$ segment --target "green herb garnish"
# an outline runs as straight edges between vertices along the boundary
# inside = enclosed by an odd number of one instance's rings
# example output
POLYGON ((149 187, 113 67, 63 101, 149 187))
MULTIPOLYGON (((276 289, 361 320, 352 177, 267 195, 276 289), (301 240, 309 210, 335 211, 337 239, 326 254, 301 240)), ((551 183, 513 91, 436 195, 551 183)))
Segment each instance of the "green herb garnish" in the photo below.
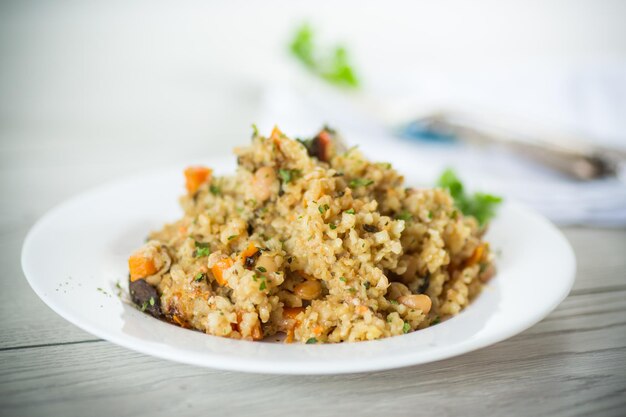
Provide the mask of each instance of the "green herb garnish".
POLYGON ((340 281, 344 282, 344 283, 348 281, 345 279, 347 278, 343 277, 338 278, 340 279, 340 281))
POLYGON ((410 324, 408 322, 404 322, 403 329, 403 333, 405 333, 405 334, 409 332, 410 328, 410 324))
POLYGON ((209 189, 211 193, 212 194, 216 196, 221 194, 221 189, 217 186, 213 184, 211 184, 209 188, 209 189))
POLYGON ((348 185, 351 188, 365 187, 370 185, 374 183, 374 181, 369 179, 363 178, 357 178, 350 180, 348 185))
POLYGON ((319 206, 318 209, 318 211, 322 214, 324 214, 330 208, 328 204, 324 204, 323 206, 319 206))
POLYGON ((259 136, 259 131, 257 125, 253 123, 251 126, 253 131, 252 136, 252 138, 259 136))
POLYGON ((263 273, 267 272, 267 269, 262 266, 258 266, 260 267, 257 267, 257 270, 263 273))
POLYGON ((149 301, 150 306, 154 306, 155 305, 155 301, 154 297, 151 297, 149 301))
POLYGON ((146 308, 147 310, 148 305, 148 301, 146 301, 142 304, 141 309, 142 310, 140 311, 145 312, 146 308))
POLYGON ((234 235, 227 236, 229 237, 227 238, 229 241, 237 237, 238 235, 236 234, 234 235))
POLYGON ((396 216, 395 218, 399 220, 409 221, 412 217, 411 213, 410 213, 407 211, 403 211, 403 212, 397 215, 396 216))
POLYGON ((202 273, 198 273, 195 277, 194 280, 195 282, 199 282, 203 279, 206 278, 206 274, 202 273))
POLYGON ((300 171, 295 169, 282 169, 282 168, 278 170, 278 174, 282 181, 282 182, 286 184, 290 182, 296 178, 300 173, 300 171))
POLYGON ((315 344, 319 341, 314 337, 310 338, 306 341, 306 344, 315 344))
POLYGON ((453 170, 448 169, 442 173, 438 181, 440 187, 448 189, 455 202, 456 207, 464 214, 470 216, 475 217, 479 224, 482 226, 495 216, 495 208, 503 201, 501 197, 478 192, 471 195, 466 194, 462 183, 453 170))
POLYGON ((195 241, 194 242, 196 249, 193 254, 194 257, 199 258, 197 257, 202 257, 210 255, 210 251, 209 244, 205 242, 201 242, 195 241))
POLYGON ((335 230, 337 227, 337 225, 333 223, 329 223, 329 227, 331 230, 335 230))
POLYGON ((259 290, 263 291, 264 290, 267 288, 266 284, 267 283, 263 280, 260 285, 259 288, 259 290))
POLYGON ((340 86, 352 88, 358 87, 358 79, 352 67, 349 62, 348 54, 345 48, 340 46, 335 47, 332 51, 322 54, 316 48, 314 42, 314 34, 312 28, 307 24, 303 24, 296 32, 289 46, 291 54, 302 63, 309 71, 330 83, 340 86))
POLYGON ((350 209, 345 211, 345 213, 354 215, 355 214, 355 210, 352 208, 350 209))
POLYGON ((435 317, 431 323, 431 325, 435 325, 440 323, 440 319, 438 315, 437 317, 435 317))
POLYGON ((364 284, 363 282, 363 286, 364 286, 366 290, 370 288, 371 287, 371 283, 367 281, 364 284))

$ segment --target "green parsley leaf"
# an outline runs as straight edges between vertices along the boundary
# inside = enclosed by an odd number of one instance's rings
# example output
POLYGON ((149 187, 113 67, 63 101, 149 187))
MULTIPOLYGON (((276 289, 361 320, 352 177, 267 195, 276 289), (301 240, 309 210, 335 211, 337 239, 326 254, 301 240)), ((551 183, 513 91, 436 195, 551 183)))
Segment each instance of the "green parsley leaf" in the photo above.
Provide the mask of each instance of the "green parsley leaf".
POLYGON ((344 47, 338 46, 322 55, 316 50, 314 42, 314 34, 312 28, 307 24, 303 24, 296 32, 289 46, 291 54, 305 66, 309 71, 330 83, 340 86, 352 88, 358 87, 358 79, 352 67, 349 62, 348 53, 344 47))
POLYGON ((404 322, 403 329, 403 333, 405 333, 405 334, 409 332, 411 327, 410 328, 410 324, 408 322, 404 322))
POLYGON ((350 180, 348 184, 350 188, 366 187, 374 183, 374 181, 369 179, 363 178, 355 178, 351 180, 350 180))
POLYGON ((355 210, 352 208, 350 209, 345 211, 345 213, 354 215, 355 214, 355 210))
POLYGON ((278 174, 284 184, 290 183, 293 180, 298 176, 300 175, 300 171, 295 169, 282 169, 282 168, 278 170, 278 174))
POLYGON ((322 214, 324 214, 330 208, 328 204, 324 204, 323 206, 319 206, 318 209, 318 211, 322 214))
POLYGON ((340 281, 344 282, 344 283, 348 281, 345 279, 347 278, 343 277, 338 278, 340 279, 340 281))
POLYGON ((396 216, 395 218, 399 220, 409 221, 412 217, 411 213, 410 213, 407 211, 403 211, 403 212, 397 215, 396 216))
POLYGON ((443 172, 438 181, 438 185, 442 188, 447 188, 455 202, 455 206, 464 214, 470 216, 475 217, 478 222, 481 226, 485 225, 489 220, 495 216, 496 207, 504 200, 500 197, 479 192, 469 195, 464 191, 464 186, 453 170, 448 169, 443 172))
POLYGON ((206 278, 206 274, 202 273, 198 273, 195 277, 194 280, 195 282, 199 282, 203 279, 206 278))
POLYGON ((193 256, 197 258, 206 256, 210 255, 210 251, 209 244, 205 242, 201 242, 195 241, 194 244, 196 248, 195 252, 194 250, 193 256))
POLYGON ((331 230, 335 230, 337 227, 337 225, 333 223, 329 223, 329 227, 331 230))
POLYGON ((238 236, 236 233, 235 235, 231 235, 227 238, 229 241, 237 237, 238 236))
POLYGON ((261 266, 257 267, 257 270, 263 273, 267 272, 267 269, 265 267, 261 266))
POLYGON ((146 308, 147 310, 148 305, 148 301, 146 301, 142 304, 141 309, 142 310, 140 311, 145 312, 146 308))
POLYGON ((263 280, 260 285, 259 288, 259 290, 263 291, 264 290, 267 288, 266 284, 267 283, 263 280))
POLYGON ((149 301, 150 306, 154 306, 155 305, 155 301, 154 297, 151 297, 149 301))
POLYGON ((217 186, 213 184, 212 183, 209 187, 210 193, 216 196, 221 194, 221 189, 217 186))
POLYGON ((260 136, 259 135, 259 131, 257 126, 255 125, 257 124, 252 123, 251 126, 253 131, 252 136, 252 138, 260 136))
POLYGON ((369 289, 371 287, 371 283, 367 281, 364 284, 363 282, 363 287, 364 285, 365 289, 369 289))
POLYGON ((306 344, 315 344, 319 341, 314 337, 310 338, 306 341, 306 344))

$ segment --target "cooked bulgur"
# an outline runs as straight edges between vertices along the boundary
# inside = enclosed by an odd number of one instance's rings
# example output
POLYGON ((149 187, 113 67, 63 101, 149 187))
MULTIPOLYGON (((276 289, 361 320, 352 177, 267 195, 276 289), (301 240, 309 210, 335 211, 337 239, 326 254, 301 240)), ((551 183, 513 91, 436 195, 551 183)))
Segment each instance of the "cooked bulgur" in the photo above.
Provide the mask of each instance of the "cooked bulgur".
POLYGON ((255 134, 249 147, 236 149, 238 168, 235 176, 214 177, 208 167, 191 167, 185 171, 187 193, 180 199, 185 216, 150 235, 147 243, 130 257, 130 288, 133 299, 142 309, 176 324, 218 336, 256 340, 279 333, 286 334, 285 342, 317 343, 370 340, 397 335, 421 329, 460 312, 480 291, 483 283, 495 273, 489 246, 480 239, 484 230, 475 219, 458 212, 447 189, 406 188, 401 177, 388 163, 369 162, 356 148, 344 150, 331 129, 324 129, 315 138, 305 141, 291 140, 275 128, 268 138, 255 134))

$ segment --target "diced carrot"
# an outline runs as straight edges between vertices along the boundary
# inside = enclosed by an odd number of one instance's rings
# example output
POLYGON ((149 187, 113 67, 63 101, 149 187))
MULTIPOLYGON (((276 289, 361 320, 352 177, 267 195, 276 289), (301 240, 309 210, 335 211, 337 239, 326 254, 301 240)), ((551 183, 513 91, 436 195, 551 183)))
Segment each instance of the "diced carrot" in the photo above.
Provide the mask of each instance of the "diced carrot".
POLYGON ((230 258, 225 258, 216 262, 211 269, 214 276, 219 285, 223 286, 227 284, 227 282, 223 276, 223 272, 234 264, 234 261, 230 258))
POLYGON ((476 264, 482 259, 485 249, 485 245, 481 243, 480 245, 476 247, 476 248, 472 254, 467 260, 465 266, 468 267, 472 266, 476 264))
POLYGON ((157 270, 153 260, 142 255, 138 254, 139 255, 133 255, 129 258, 128 262, 130 274, 130 280, 135 281, 152 275, 157 272, 157 270))
POLYGON ((330 135, 326 130, 322 130, 315 139, 317 144, 317 155, 316 155, 319 160, 324 162, 328 162, 330 158, 330 145, 332 141, 330 135))
POLYGON ((323 330, 323 327, 321 325, 317 325, 312 329, 314 334, 317 336, 321 335, 323 330))
POLYGON ((271 133, 270 137, 274 142, 275 143, 279 142, 282 136, 284 136, 284 135, 277 126, 274 126, 274 127, 271 133))
POLYGON ((190 328, 191 326, 183 319, 176 315, 174 315, 173 317, 172 315, 172 319, 175 323, 184 328, 190 328))
POLYGON ((244 262, 246 258, 250 257, 256 254, 259 250, 254 244, 255 243, 250 242, 247 248, 241 253, 241 257, 244 262))
POLYGON ((201 185, 209 181, 211 177, 212 170, 208 168, 200 166, 196 166, 194 167, 188 167, 184 172, 185 177, 186 181, 186 188, 189 194, 193 194, 199 189, 201 185))
POLYGON ((300 312, 304 311, 304 307, 284 307, 283 310, 283 316, 290 319, 294 319, 294 321, 300 312))
POLYGON ((286 338, 285 339, 285 343, 293 343, 295 332, 294 328, 291 328, 287 330, 286 338))

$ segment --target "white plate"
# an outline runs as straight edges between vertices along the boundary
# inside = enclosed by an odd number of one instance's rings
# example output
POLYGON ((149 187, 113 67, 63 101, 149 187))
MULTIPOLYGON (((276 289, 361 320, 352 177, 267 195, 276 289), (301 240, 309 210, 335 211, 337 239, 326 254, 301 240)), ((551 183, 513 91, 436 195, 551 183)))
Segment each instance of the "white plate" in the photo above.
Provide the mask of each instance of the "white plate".
MULTIPOLYGON (((497 261, 498 273, 476 300, 458 316, 430 328, 401 336, 370 342, 318 345, 288 344, 232 340, 183 329, 150 317, 124 302, 117 295, 116 281, 127 291, 127 256, 141 244, 148 232, 182 215, 176 200, 182 190, 182 167, 136 177, 101 187, 81 195, 53 209, 34 225, 23 244, 22 266, 29 283, 42 300, 68 321, 97 336, 134 350, 170 360, 207 367, 238 371, 283 374, 331 374, 380 370, 425 363, 455 356, 499 342, 528 328, 546 316, 566 297, 574 281, 575 261, 570 245, 555 227, 538 215, 512 203, 503 204, 486 237, 494 249, 502 252, 497 261)), ((222 161, 215 160, 206 162, 220 173, 232 172, 233 166, 222 161)), ((410 183, 416 183, 419 175, 403 169, 410 183)))

